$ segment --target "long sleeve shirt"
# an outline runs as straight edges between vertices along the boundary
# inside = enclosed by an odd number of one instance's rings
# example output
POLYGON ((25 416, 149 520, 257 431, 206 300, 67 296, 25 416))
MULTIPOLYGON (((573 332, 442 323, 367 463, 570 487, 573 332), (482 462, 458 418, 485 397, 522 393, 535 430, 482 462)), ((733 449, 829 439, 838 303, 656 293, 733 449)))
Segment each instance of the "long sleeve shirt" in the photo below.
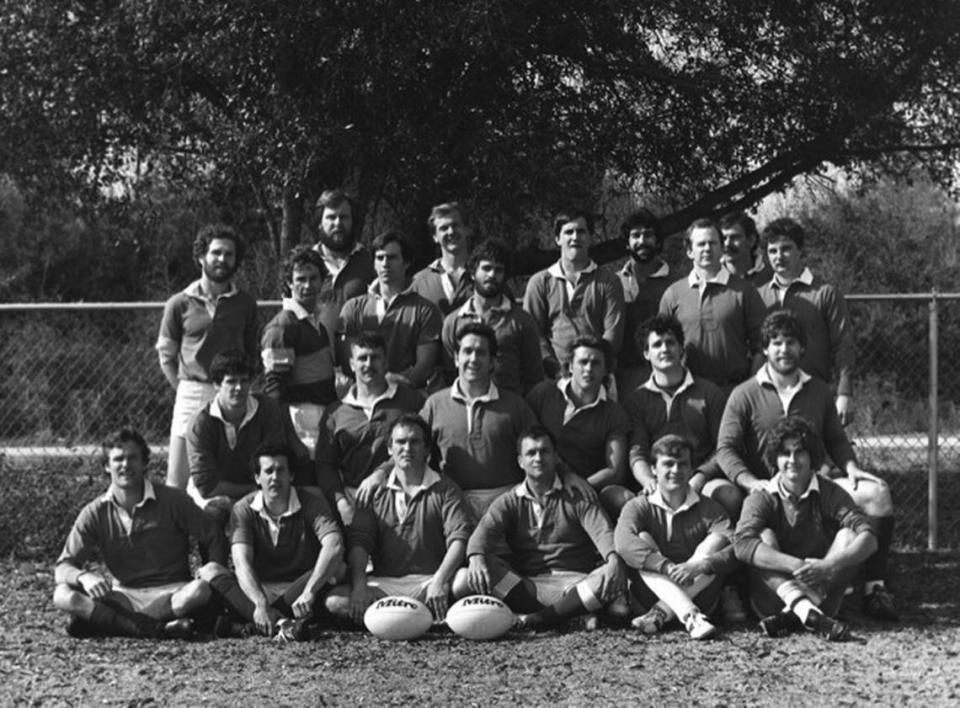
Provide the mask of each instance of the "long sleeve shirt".
POLYGON ((76 585, 87 561, 96 550, 114 579, 122 585, 135 588, 153 587, 191 580, 189 559, 191 536, 199 543, 202 559, 227 564, 226 540, 222 531, 184 492, 144 480, 144 499, 129 513, 115 501, 112 488, 83 507, 68 535, 62 552, 56 563, 56 582, 76 585))

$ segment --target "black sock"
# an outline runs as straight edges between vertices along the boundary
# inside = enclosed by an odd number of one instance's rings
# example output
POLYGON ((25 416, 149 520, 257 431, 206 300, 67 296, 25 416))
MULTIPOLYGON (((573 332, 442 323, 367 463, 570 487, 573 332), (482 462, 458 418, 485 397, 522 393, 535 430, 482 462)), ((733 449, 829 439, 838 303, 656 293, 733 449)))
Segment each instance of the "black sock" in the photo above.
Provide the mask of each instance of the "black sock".
POLYGON ((208 582, 212 589, 220 598, 227 607, 248 621, 253 621, 253 616, 255 609, 255 605, 245 594, 232 574, 228 573, 221 573, 208 582))
POLYGON ((163 623, 138 613, 113 607, 95 601, 94 609, 88 622, 105 633, 112 635, 140 638, 155 638, 160 634, 163 623))
POLYGON ((865 581, 885 581, 887 576, 889 555, 892 543, 894 524, 894 516, 887 516, 883 517, 869 517, 877 532, 878 550, 864 561, 863 568, 865 581))
POLYGON ((514 612, 523 614, 536 612, 544 608, 535 595, 529 590, 524 582, 520 582, 502 599, 514 612))

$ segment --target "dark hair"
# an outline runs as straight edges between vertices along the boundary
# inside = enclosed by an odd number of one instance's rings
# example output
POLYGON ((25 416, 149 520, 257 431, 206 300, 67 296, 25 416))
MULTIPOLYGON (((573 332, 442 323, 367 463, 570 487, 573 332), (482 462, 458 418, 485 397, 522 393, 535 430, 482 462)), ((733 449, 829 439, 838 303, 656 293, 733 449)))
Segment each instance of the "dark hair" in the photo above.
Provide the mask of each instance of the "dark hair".
POLYGON ((800 321, 796 314, 792 311, 787 309, 778 309, 769 313, 763 321, 761 329, 761 342, 763 350, 767 348, 772 339, 781 336, 796 338, 802 346, 806 347, 806 336, 800 321))
POLYGON ((149 447, 140 433, 131 428, 123 428, 116 431, 101 442, 101 461, 104 467, 109 463, 109 450, 116 448, 121 448, 127 443, 134 443, 140 450, 142 462, 146 465, 149 459, 150 453, 149 447))
POLYGON ((655 333, 661 335, 668 333, 672 334, 676 339, 682 349, 685 343, 683 328, 680 322, 675 316, 669 315, 657 315, 646 320, 639 325, 635 334, 635 342, 641 352, 647 350, 650 335, 655 333))
POLYGON ((207 254, 211 242, 216 239, 233 241, 235 252, 235 263, 238 267, 243 259, 246 249, 246 245, 244 241, 231 226, 220 223, 206 225, 200 229, 193 243, 193 255, 195 260, 203 258, 207 254))
POLYGON ((518 455, 522 449, 522 444, 524 440, 540 440, 545 439, 549 440, 554 450, 558 449, 554 435, 543 425, 535 424, 522 430, 518 436, 516 445, 518 455))
POLYGON ((219 385, 226 376, 247 376, 252 378, 254 374, 253 368, 248 360, 237 350, 230 350, 216 354, 213 358, 210 367, 210 376, 211 380, 215 385, 219 385))
POLYGON ((251 456, 249 467, 253 479, 259 474, 260 470, 259 459, 262 457, 274 457, 283 456, 287 461, 288 467, 292 466, 295 456, 293 449, 285 443, 269 442, 264 442, 257 447, 251 456))
POLYGON ((433 206, 427 220, 427 223, 430 234, 434 236, 436 229, 436 221, 441 218, 445 218, 449 217, 454 213, 458 214, 463 221, 463 210, 458 202, 454 201, 444 203, 433 206))
POLYGON ((718 222, 721 232, 725 229, 729 230, 733 228, 739 227, 748 238, 752 240, 753 244, 750 251, 754 255, 759 244, 759 237, 755 221, 743 211, 735 211, 723 215, 718 222))
POLYGON ((327 274, 326 267, 320 254, 311 247, 299 245, 289 251, 282 264, 282 279, 281 286, 284 296, 291 296, 291 291, 289 285, 292 280, 295 268, 303 268, 311 265, 316 267, 320 272, 322 280, 327 274))
POLYGON ((429 445, 432 437, 432 432, 429 424, 417 413, 407 412, 402 414, 395 420, 391 424, 387 432, 387 440, 392 442, 392 435, 395 430, 400 427, 414 428, 419 430, 422 434, 423 438, 425 444, 429 445))
POLYGON ((650 452, 651 463, 655 465, 659 457, 666 456, 677 458, 681 457, 685 449, 692 460, 694 452, 694 447, 690 440, 682 436, 674 434, 667 434, 657 439, 652 446, 650 452))
POLYGON ((412 249, 409 242, 404 234, 397 230, 389 229, 378 234, 373 240, 371 244, 371 250, 375 253, 379 250, 383 250, 389 243, 396 243, 399 245, 402 259, 407 263, 411 262, 413 256, 412 249))
POLYGON ((805 232, 802 226, 793 219, 784 217, 777 219, 766 225, 763 231, 763 236, 764 240, 767 244, 784 238, 792 240, 801 251, 804 248, 805 232))
POLYGON ((688 250, 691 246, 691 239, 693 231, 700 229, 713 229, 717 234, 719 240, 721 233, 719 228, 714 220, 710 218, 698 218, 692 222, 685 232, 685 243, 688 250))
POLYGON ((588 335, 577 337, 569 344, 567 350, 572 360, 575 349, 582 347, 597 350, 602 353, 606 372, 611 374, 613 365, 613 359, 614 355, 612 347, 608 341, 599 337, 588 335))
POLYGON ((324 190, 315 203, 315 209, 321 216, 323 210, 327 208, 336 209, 344 203, 349 204, 351 211, 351 217, 355 217, 357 213, 357 207, 356 202, 341 189, 324 190))
POLYGON ((784 442, 788 439, 794 438, 798 440, 802 448, 809 454, 813 471, 816 472, 824 462, 825 454, 821 438, 813 424, 807 418, 797 415, 792 415, 780 419, 774 423, 766 433, 763 451, 763 458, 772 475, 778 472, 777 458, 783 451, 784 442))
POLYGON ((362 330, 358 333, 348 338, 348 352, 352 355, 353 348, 378 349, 386 354, 387 346, 384 337, 378 332, 367 330, 362 330))
POLYGON ((458 351, 462 339, 468 335, 473 335, 485 338, 488 343, 488 348, 492 359, 497 357, 498 351, 498 344, 495 332, 490 325, 479 321, 467 321, 456 330, 455 337, 458 351))
POLYGON ((555 218, 553 226, 555 236, 559 236, 561 230, 564 225, 582 218, 585 222, 588 232, 592 234, 594 230, 594 220, 593 215, 579 208, 569 208, 558 213, 555 218))
POLYGON ((482 261, 488 261, 504 265, 506 277, 510 277, 513 267, 512 251, 504 242, 490 238, 483 240, 472 252, 468 260, 467 269, 471 278, 482 261))
POLYGON ((628 215, 621 225, 620 229, 621 237, 624 241, 628 240, 631 231, 635 229, 641 229, 648 228, 652 229, 654 233, 658 252, 662 248, 664 237, 662 226, 656 216, 648 209, 644 208, 640 208, 628 215))

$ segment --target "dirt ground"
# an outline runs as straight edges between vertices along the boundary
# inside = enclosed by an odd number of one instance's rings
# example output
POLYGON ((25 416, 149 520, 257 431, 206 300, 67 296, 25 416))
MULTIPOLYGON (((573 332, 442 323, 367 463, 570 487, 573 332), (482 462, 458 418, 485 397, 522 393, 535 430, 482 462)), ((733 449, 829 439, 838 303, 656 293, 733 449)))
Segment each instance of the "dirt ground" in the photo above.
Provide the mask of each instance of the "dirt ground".
POLYGON ((5 590, 0 601, 0 705, 409 705, 572 705, 653 704, 676 705, 943 705, 960 703, 960 555, 907 554, 897 556, 895 578, 904 621, 897 625, 881 625, 853 616, 859 641, 836 645, 806 634, 773 641, 758 634, 753 623, 728 630, 716 641, 695 643, 678 629, 650 639, 629 630, 575 631, 512 635, 493 643, 473 643, 448 634, 432 633, 417 641, 390 643, 360 632, 324 632, 316 642, 281 645, 266 639, 155 642, 123 639, 72 640, 64 634, 65 620, 51 608, 52 573, 48 565, 9 562, 0 564, 5 590))

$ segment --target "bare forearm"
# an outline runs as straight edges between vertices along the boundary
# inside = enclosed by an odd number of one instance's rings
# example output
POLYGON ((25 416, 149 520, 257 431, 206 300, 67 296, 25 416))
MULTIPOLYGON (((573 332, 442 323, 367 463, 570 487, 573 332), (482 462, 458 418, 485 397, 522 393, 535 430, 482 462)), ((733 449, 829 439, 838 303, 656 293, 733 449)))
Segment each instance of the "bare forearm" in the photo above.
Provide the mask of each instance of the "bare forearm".
POLYGON ((443 559, 433 577, 439 581, 445 583, 451 581, 455 572, 463 565, 466 547, 466 542, 463 540, 454 540, 448 547, 443 559))
POLYGON ((321 548, 313 570, 305 588, 306 592, 314 595, 329 582, 335 573, 343 552, 343 542, 337 534, 330 534, 321 541, 321 548))

